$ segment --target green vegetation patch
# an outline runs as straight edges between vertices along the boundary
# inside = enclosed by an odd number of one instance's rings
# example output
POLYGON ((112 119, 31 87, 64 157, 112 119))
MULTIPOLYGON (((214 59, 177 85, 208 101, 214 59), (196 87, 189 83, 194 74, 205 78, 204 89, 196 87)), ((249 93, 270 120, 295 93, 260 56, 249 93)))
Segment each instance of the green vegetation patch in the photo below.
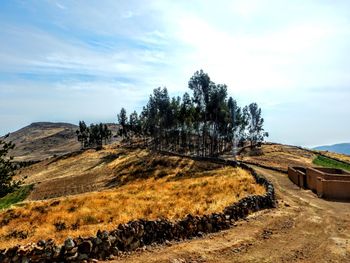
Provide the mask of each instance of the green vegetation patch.
POLYGON ((27 197, 33 188, 34 185, 32 184, 30 185, 24 185, 22 186, 18 189, 13 192, 8 194, 0 199, 0 210, 10 207, 12 205, 22 201, 27 197))
POLYGON ((350 171, 350 165, 348 164, 343 163, 330 158, 328 158, 324 156, 319 155, 313 160, 313 164, 329 168, 335 168, 342 169, 350 171))

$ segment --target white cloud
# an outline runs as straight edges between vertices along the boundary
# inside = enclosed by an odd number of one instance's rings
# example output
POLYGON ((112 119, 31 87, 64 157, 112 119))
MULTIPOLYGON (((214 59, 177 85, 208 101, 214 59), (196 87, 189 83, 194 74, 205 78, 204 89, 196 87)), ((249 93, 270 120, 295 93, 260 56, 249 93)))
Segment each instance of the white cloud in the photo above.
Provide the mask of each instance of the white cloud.
MULTIPOLYGON (((50 100, 50 105, 62 106, 51 96, 59 90, 66 95, 65 103, 79 115, 79 104, 84 108, 89 107, 89 100, 99 112, 85 112, 101 118, 109 111, 114 113, 121 105, 141 108, 141 100, 146 100, 149 93, 158 86, 167 86, 171 94, 178 95, 187 89, 187 82, 193 72, 203 68, 215 82, 228 84, 230 95, 234 95, 242 104, 257 101, 269 115, 267 122, 277 141, 289 137, 277 131, 282 118, 277 112, 284 111, 286 118, 297 121, 299 117, 293 115, 293 106, 310 109, 302 105, 310 102, 313 96, 309 91, 319 87, 348 87, 350 83, 350 64, 347 59, 350 43, 350 25, 347 11, 349 7, 345 2, 330 4, 311 1, 279 1, 275 0, 261 1, 256 0, 238 1, 225 0, 221 1, 151 1, 146 4, 142 1, 112 1, 56 1, 23 3, 29 21, 12 21, 1 18, 0 39, 0 88, 18 90, 15 85, 27 85, 28 89, 40 88, 41 92, 35 93, 39 99, 30 99, 31 103, 40 105, 30 115, 41 114, 40 99, 50 100), (22 78, 21 73, 37 76, 39 80, 22 78), (82 101, 77 100, 79 96, 85 97, 82 101)), ((334 91, 334 98, 349 99, 349 95, 334 91)), ((22 102, 20 96, 9 102, 12 106, 22 102)), ((323 108, 310 112, 310 118, 317 119, 315 115, 323 108)), ((61 110, 62 116, 71 116, 67 111, 61 110)), ((327 96, 322 96, 319 100, 325 103, 327 96)), ((333 109, 329 111, 339 114, 339 110, 333 109)), ((350 114, 346 108, 343 112, 350 114)), ((321 119, 318 126, 322 127, 321 119)))

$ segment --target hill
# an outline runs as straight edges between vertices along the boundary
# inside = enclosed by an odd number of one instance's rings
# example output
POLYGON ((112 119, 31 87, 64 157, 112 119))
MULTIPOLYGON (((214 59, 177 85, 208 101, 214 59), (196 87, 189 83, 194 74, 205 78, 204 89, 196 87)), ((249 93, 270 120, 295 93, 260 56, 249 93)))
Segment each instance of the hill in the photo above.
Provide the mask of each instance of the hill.
POLYGON ((76 132, 77 126, 72 124, 66 123, 37 122, 31 124, 12 133, 11 133, 7 140, 10 140, 15 143, 16 147, 10 154, 13 156, 15 161, 32 161, 41 160, 56 155, 60 155, 80 149, 80 145, 76 138, 76 132))
POLYGON ((285 145, 274 143, 264 143, 261 148, 251 149, 248 147, 242 150, 237 158, 239 160, 247 163, 261 165, 270 168, 277 169, 283 171, 287 171, 288 166, 313 166, 313 161, 317 156, 317 152, 311 151, 298 147, 289 145, 285 145))
POLYGON ((337 144, 324 146, 320 146, 313 148, 314 150, 325 151, 333 152, 343 154, 350 155, 350 143, 340 143, 342 144, 337 144))
POLYGON ((0 214, 0 247, 6 247, 19 243, 24 244, 44 238, 53 238, 61 243, 68 236, 84 236, 93 235, 99 229, 111 229, 120 223, 125 223, 133 219, 143 218, 150 219, 162 218, 177 219, 182 218, 187 214, 201 215, 221 211, 228 205, 246 196, 256 194, 265 194, 265 188, 257 184, 250 172, 242 169, 204 161, 197 161, 187 158, 163 155, 140 149, 126 149, 115 144, 106 146, 100 151, 88 150, 60 157, 52 158, 22 169, 17 176, 24 176, 26 185, 34 185, 33 189, 26 201, 18 207, 14 207, 0 214))
MULTIPOLYGON (((226 205, 248 195, 265 192, 252 179, 251 175, 244 170, 192 159, 165 155, 141 149, 122 148, 117 142, 103 147, 100 151, 91 150, 79 151, 48 159, 20 170, 16 177, 23 177, 27 186, 34 186, 31 192, 25 201, 0 213, 0 247, 7 247, 53 237, 59 244, 68 236, 89 236, 99 229, 112 229, 118 224, 137 218, 152 219, 162 217, 178 220, 188 213, 200 215, 221 210, 226 205)), ((350 249, 347 241, 350 236, 349 227, 349 203, 330 202, 320 199, 310 191, 300 189, 291 182, 286 174, 259 167, 262 166, 284 170, 290 165, 313 165, 313 161, 318 157, 318 152, 279 144, 265 144, 259 149, 245 148, 238 159, 251 163, 253 169, 273 182, 275 186, 279 205, 276 209, 257 212, 243 221, 237 221, 236 226, 225 231, 196 239, 178 242, 168 242, 166 247, 148 246, 124 258, 118 258, 118 262, 249 262, 253 257, 256 261, 277 262, 293 262, 297 261, 314 262, 345 262, 350 249)))
MULTIPOLYGON (((13 156, 15 161, 33 161, 42 160, 50 157, 63 155, 80 149, 80 144, 77 140, 76 133, 78 126, 68 123, 38 122, 36 122, 11 133, 7 140, 14 142, 16 146, 14 150, 9 154, 13 156)), ((112 130, 112 134, 116 134, 118 127, 114 124, 108 124, 108 127, 112 130)))

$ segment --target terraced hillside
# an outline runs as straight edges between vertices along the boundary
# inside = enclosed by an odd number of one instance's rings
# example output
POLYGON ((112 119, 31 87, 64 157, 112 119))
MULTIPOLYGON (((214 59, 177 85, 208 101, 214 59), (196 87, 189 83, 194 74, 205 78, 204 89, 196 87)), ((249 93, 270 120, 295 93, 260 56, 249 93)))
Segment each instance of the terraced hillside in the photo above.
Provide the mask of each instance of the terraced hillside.
POLYGON ((98 229, 111 229, 119 223, 124 223, 132 219, 143 218, 152 219, 165 217, 171 219, 181 218, 190 213, 195 215, 199 215, 222 211, 224 207, 248 195, 265 193, 264 187, 255 183, 254 179, 249 172, 244 170, 203 161, 195 161, 191 159, 171 156, 166 156, 139 149, 129 150, 113 144, 100 151, 90 150, 44 161, 21 170, 17 176, 25 176, 26 184, 34 184, 34 188, 25 203, 2 212, 0 216, 0 247, 7 247, 18 243, 23 244, 40 239, 53 238, 59 242, 63 241, 67 236, 94 235, 98 229))

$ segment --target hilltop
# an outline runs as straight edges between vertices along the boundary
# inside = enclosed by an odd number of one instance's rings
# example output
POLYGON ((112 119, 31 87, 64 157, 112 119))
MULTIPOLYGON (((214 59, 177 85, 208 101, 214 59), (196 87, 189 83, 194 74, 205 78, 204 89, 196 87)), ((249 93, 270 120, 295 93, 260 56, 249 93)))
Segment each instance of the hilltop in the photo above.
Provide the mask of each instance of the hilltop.
MULTIPOLYGON (((70 123, 50 122, 36 122, 11 133, 7 139, 8 141, 12 141, 16 145, 15 149, 9 154, 13 156, 15 161, 34 161, 43 160, 47 158, 62 155, 79 150, 81 146, 77 139, 76 131, 78 126, 70 123)), ((109 129, 111 129, 114 135, 118 129, 118 125, 112 124, 108 124, 109 129)))
POLYGON ((15 161, 32 161, 41 160, 55 155, 59 155, 78 150, 80 145, 76 138, 76 132, 77 126, 72 124, 66 123, 36 122, 11 133, 7 139, 15 143, 16 147, 10 154, 14 157, 15 161))

